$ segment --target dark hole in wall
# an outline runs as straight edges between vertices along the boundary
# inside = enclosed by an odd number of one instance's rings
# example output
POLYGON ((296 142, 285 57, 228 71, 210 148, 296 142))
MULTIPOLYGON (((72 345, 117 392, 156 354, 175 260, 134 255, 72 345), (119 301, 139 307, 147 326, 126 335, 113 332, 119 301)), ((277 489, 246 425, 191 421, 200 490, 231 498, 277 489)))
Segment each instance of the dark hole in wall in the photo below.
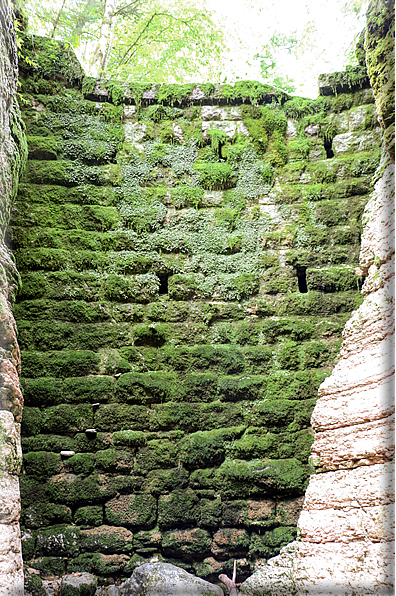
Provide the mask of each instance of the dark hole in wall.
POLYGON ((326 153, 327 158, 329 159, 334 157, 334 152, 332 148, 332 139, 325 138, 324 142, 324 146, 326 153))
POLYGON ((297 273, 299 292, 302 293, 306 293, 308 292, 306 276, 306 267, 297 266, 296 271, 297 269, 297 273))
POLYGON ((159 274, 158 276, 160 281, 159 294, 162 295, 168 294, 168 279, 169 275, 166 273, 162 274, 159 274))

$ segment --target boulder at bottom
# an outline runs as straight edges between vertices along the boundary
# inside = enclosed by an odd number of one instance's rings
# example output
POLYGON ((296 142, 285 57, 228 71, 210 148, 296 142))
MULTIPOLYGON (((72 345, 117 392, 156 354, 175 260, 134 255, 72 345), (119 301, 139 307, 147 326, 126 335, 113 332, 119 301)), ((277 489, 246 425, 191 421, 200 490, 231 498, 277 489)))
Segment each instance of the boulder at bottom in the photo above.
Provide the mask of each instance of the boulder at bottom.
POLYGON ((60 596, 94 596, 97 586, 97 581, 94 575, 86 572, 82 573, 65 575, 62 579, 60 589, 60 596))
POLYGON ((224 596, 223 590, 219 587, 193 575, 171 564, 157 562, 159 563, 146 563, 135 569, 130 579, 123 584, 120 591, 120 596, 224 596))

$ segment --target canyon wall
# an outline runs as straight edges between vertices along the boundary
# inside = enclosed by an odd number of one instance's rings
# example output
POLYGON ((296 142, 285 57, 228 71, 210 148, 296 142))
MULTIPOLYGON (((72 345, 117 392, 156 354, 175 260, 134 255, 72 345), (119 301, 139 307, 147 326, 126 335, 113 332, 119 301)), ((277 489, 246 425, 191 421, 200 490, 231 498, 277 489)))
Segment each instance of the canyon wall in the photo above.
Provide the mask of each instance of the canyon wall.
POLYGON ((330 373, 339 350, 342 327, 361 302, 362 277, 356 276, 362 215, 372 188, 371 179, 379 164, 380 132, 365 67, 359 66, 322 81, 322 95, 316 100, 293 98, 261 83, 246 82, 230 85, 103 85, 84 77, 68 48, 41 38, 25 39, 24 47, 34 58, 34 68, 22 67, 23 114, 28 134, 29 158, 7 234, 23 281, 14 310, 22 356, 22 383, 25 401, 22 426, 24 461, 21 478, 23 550, 28 569, 27 583, 73 571, 92 571, 106 584, 126 578, 139 563, 152 558, 173 562, 213 582, 221 572, 229 573, 237 557, 239 578, 249 577, 257 560, 273 556, 297 535, 297 522, 311 469, 308 459, 313 439, 309 423, 319 386, 330 373))
POLYGON ((19 525, 20 501, 18 476, 21 465, 20 427, 23 400, 19 382, 20 356, 16 335, 16 327, 11 308, 20 280, 12 255, 4 242, 4 237, 9 220, 11 208, 16 192, 19 177, 27 155, 23 124, 21 120, 16 98, 18 78, 17 51, 13 11, 6 1, 0 5, 0 196, 0 595, 5 596, 19 596, 23 594, 23 575, 21 545, 19 525))
POLYGON ((248 580, 243 587, 243 594, 393 594, 394 584, 394 248, 395 244, 394 199, 394 3, 377 1, 369 5, 365 38, 366 60, 371 83, 375 95, 378 119, 383 129, 383 143, 381 164, 375 176, 375 187, 364 212, 359 274, 367 276, 361 292, 366 299, 345 326, 339 360, 330 377, 319 387, 319 398, 310 421, 316 434, 311 456, 317 472, 310 479, 299 521, 300 541, 292 543, 248 580))
MULTIPOLYGON (((42 594, 42 580, 73 571, 92 571, 104 584, 122 580, 143 560, 167 560, 214 581, 220 572, 230 573, 234 557, 238 560, 238 577, 242 580, 258 569, 243 585, 243 594, 324 593, 390 593, 389 532, 392 402, 384 394, 392 373, 387 369, 393 302, 390 290, 394 241, 391 216, 392 170, 392 73, 388 59, 394 24, 388 3, 371 3, 365 46, 367 67, 376 97, 376 109, 364 64, 321 78, 318 100, 296 99, 260 83, 246 81, 234 85, 102 85, 84 76, 68 45, 22 35, 24 52, 35 61, 21 61, 21 104, 28 135, 29 160, 6 234, 23 281, 14 310, 22 353, 22 384, 26 406, 23 413, 22 538, 28 593, 42 594), (297 536, 297 519, 301 535, 267 565, 261 564, 297 536), (379 122, 386 132, 381 164, 379 122), (333 370, 345 321, 342 351, 333 370), (366 226, 360 243, 362 210, 366 226)), ((2 475, 0 594, 24 594, 19 531, 19 426, 23 401, 18 378, 20 360, 11 305, 20 281, 13 259, 3 242, 1 373, 2 475)), ((4 236, 26 150, 16 96, 16 49, 13 31, 2 27, 2 108, 2 228, 4 236)), ((8 7, 0 18, 12 25, 8 7)))

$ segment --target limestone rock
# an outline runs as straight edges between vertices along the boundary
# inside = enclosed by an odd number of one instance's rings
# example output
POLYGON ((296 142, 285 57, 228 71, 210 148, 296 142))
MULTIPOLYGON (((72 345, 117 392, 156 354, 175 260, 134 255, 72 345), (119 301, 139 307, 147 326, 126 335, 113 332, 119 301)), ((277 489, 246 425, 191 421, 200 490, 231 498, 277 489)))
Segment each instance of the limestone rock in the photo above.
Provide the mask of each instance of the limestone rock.
POLYGON ((62 579, 60 587, 60 596, 94 596, 97 586, 97 581, 94 575, 84 572, 85 573, 80 573, 65 575, 62 579))
POLYGON ((188 573, 184 570, 168 563, 147 563, 135 569, 130 579, 122 585, 120 592, 120 596, 224 596, 223 590, 220 587, 205 581, 188 573))
POLYGON ((379 136, 379 128, 377 130, 361 133, 348 132, 336 135, 333 139, 333 143, 332 144, 334 152, 336 156, 347 151, 368 151, 374 144, 378 142, 379 136))

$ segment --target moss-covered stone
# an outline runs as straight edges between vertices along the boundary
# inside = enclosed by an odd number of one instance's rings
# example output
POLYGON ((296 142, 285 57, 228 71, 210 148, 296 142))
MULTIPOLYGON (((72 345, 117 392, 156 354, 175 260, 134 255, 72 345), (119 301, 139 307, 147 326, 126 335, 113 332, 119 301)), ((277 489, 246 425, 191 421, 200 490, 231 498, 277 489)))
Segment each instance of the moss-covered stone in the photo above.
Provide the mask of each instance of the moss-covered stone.
POLYGON ((59 454, 42 451, 43 452, 37 451, 24 454, 23 459, 24 472, 31 476, 41 478, 55 475, 59 470, 61 466, 61 457, 59 454))
POLYGON ((158 523, 161 530, 170 528, 191 526, 197 523, 199 515, 198 505, 199 501, 197 496, 190 488, 185 490, 176 490, 167 495, 160 496, 158 502, 158 523))
POLYGON ((167 532, 163 534, 162 546, 165 553, 174 556, 179 556, 188 560, 189 559, 197 557, 202 557, 209 553, 209 548, 211 540, 210 534, 205 530, 198 528, 193 529, 188 529, 175 532, 167 532))
POLYGON ((246 497, 256 495, 269 495, 275 490, 287 491, 292 494, 297 494, 304 491, 308 481, 309 475, 308 467, 301 464, 296 460, 292 459, 276 460, 254 460, 248 461, 227 459, 219 468, 216 477, 220 490, 221 497, 231 498, 246 497))
POLYGON ((48 529, 41 529, 37 532, 36 541, 36 555, 49 556, 76 556, 79 551, 79 542, 80 530, 73 526, 62 525, 48 529))
POLYGON ((81 507, 76 510, 73 517, 75 524, 83 528, 86 527, 88 528, 94 526, 101 526, 103 522, 103 506, 84 506, 86 507, 81 507))
MULTIPOLYGON (((66 505, 42 502, 42 501, 33 503, 24 509, 22 511, 23 524, 28 528, 36 528, 62 524, 72 524, 72 510, 66 505)), ((31 558, 24 555, 25 559, 31 558)))
POLYGON ((135 494, 131 495, 121 495, 107 502, 105 506, 105 517, 107 521, 115 525, 139 528, 147 528, 154 527, 156 518, 157 501, 153 496, 146 494, 135 494))
POLYGON ((188 467, 193 468, 200 468, 207 465, 219 464, 224 459, 226 450, 227 443, 239 437, 244 432, 244 427, 236 427, 231 428, 207 431, 200 431, 191 434, 181 443, 179 459, 188 467))
POLYGON ((90 552, 115 553, 120 552, 127 553, 131 553, 133 549, 133 535, 131 531, 124 528, 104 525, 98 527, 82 530, 80 537, 80 547, 83 552, 90 552))

